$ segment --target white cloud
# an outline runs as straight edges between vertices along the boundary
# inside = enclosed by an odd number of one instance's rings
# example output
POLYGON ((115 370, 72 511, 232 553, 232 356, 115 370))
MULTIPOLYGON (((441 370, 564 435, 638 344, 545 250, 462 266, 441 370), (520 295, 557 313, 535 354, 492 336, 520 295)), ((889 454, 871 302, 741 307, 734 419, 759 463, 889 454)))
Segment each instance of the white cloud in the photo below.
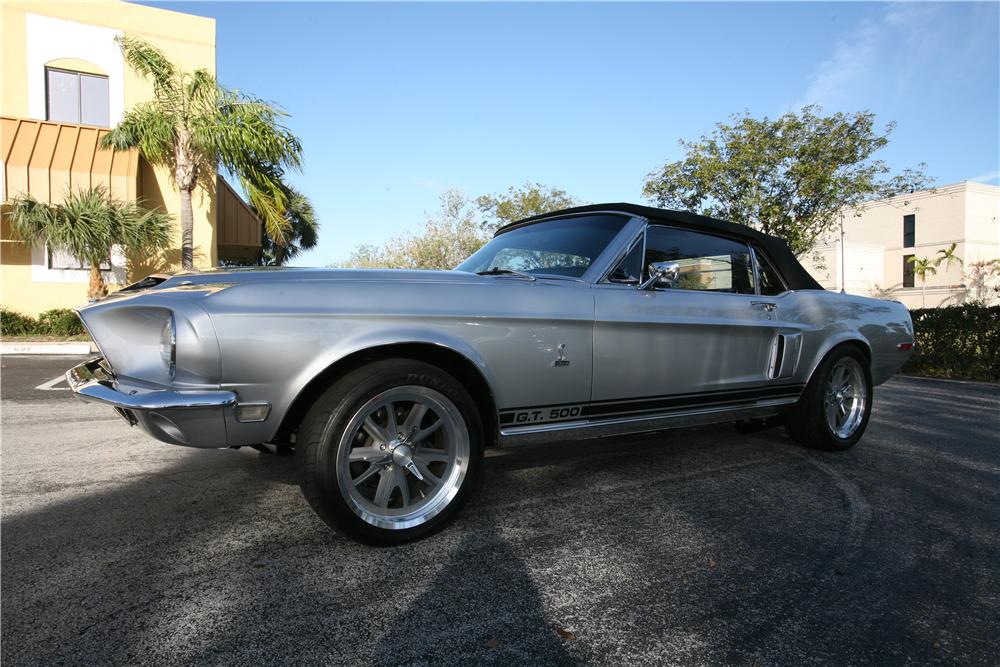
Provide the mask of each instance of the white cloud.
POLYGON ((448 185, 436 179, 422 176, 417 176, 410 179, 411 183, 416 186, 434 191, 438 193, 441 193, 449 189, 448 185))
POLYGON ((887 5, 880 15, 865 18, 858 22, 853 31, 837 40, 831 57, 821 63, 810 77, 810 83, 804 97, 796 103, 796 108, 813 103, 833 108, 849 100, 856 89, 871 78, 887 75, 879 69, 883 47, 918 42, 926 32, 930 17, 937 12, 937 8, 917 3, 892 3, 887 5))
POLYGON ((989 184, 1000 181, 1000 170, 992 170, 970 178, 967 180, 989 184))

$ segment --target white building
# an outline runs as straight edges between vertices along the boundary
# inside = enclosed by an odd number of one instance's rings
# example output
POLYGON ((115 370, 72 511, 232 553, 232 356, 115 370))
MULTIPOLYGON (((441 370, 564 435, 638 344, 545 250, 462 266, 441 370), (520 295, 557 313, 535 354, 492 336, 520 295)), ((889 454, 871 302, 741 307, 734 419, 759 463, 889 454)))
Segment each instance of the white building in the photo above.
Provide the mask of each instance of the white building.
MULTIPOLYGON (((1000 187, 966 181, 867 204, 860 210, 845 211, 843 247, 838 229, 831 233, 812 255, 803 258, 804 267, 827 289, 869 296, 883 296, 901 301, 910 308, 931 307, 954 304, 977 297, 974 276, 974 263, 1000 258, 1000 187), (909 257, 937 259, 940 251, 956 243, 955 254, 963 262, 939 263, 936 274, 927 276, 925 286, 913 272, 909 257)), ((996 287, 999 277, 993 276, 988 281, 989 286, 996 287)), ((997 293, 995 289, 990 291, 993 303, 997 303, 997 293)))

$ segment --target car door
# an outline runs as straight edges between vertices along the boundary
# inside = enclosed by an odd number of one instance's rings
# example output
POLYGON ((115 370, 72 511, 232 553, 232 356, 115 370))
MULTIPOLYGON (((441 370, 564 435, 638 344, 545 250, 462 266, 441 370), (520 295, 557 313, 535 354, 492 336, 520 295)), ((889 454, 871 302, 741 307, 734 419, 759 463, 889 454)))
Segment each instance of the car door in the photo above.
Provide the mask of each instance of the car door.
POLYGON ((757 295, 753 253, 745 242, 692 230, 649 224, 642 243, 637 243, 607 280, 595 286, 594 356, 591 419, 596 419, 744 403, 756 399, 771 382, 778 344, 776 321, 777 299, 757 295), (648 279, 651 263, 668 262, 677 274, 671 280, 642 289, 638 285, 648 279))

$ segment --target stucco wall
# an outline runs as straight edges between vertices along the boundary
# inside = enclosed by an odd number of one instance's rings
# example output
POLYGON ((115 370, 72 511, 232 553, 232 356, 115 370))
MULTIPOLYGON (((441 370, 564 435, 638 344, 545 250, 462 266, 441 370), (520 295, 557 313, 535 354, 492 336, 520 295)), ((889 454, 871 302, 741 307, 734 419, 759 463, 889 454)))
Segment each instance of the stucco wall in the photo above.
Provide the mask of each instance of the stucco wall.
MULTIPOLYGON (((122 32, 142 38, 163 51, 181 69, 203 68, 215 73, 215 20, 126 2, 19 2, 6 0, 1 4, 3 49, 0 115, 45 119, 45 65, 57 60, 72 59, 89 63, 108 75, 111 123, 119 121, 122 111, 152 97, 152 86, 128 69, 113 38, 122 32)), ((86 301, 87 277, 85 270, 68 282, 48 282, 36 266, 32 278, 31 253, 20 244, 10 242, 7 234, 0 248, 0 304, 29 314, 56 307, 70 307, 86 301)), ((127 281, 143 276, 151 269, 176 268, 179 263, 180 233, 179 227, 180 199, 168 171, 143 163, 140 169, 139 195, 149 207, 159 207, 173 215, 177 226, 173 245, 177 250, 131 269, 127 281)), ((206 178, 205 189, 197 192, 193 200, 195 257, 196 265, 206 267, 217 264, 215 220, 215 178, 206 178)))
MULTIPOLYGON (((957 243, 956 252, 966 266, 973 261, 1000 257, 1000 187, 970 182, 962 182, 870 204, 859 211, 845 211, 845 272, 848 292, 869 295, 888 289, 892 290, 891 297, 911 307, 934 306, 956 302, 964 292, 965 272, 963 265, 956 263, 937 267, 938 273, 927 277, 926 290, 918 277, 913 288, 903 288, 903 259, 906 255, 934 258, 953 243, 957 243), (903 217, 910 214, 915 215, 914 247, 903 248, 903 217), (881 272, 873 269, 874 253, 882 254, 881 272)), ((820 263, 807 257, 803 263, 825 288, 841 289, 839 229, 816 248, 820 263)))

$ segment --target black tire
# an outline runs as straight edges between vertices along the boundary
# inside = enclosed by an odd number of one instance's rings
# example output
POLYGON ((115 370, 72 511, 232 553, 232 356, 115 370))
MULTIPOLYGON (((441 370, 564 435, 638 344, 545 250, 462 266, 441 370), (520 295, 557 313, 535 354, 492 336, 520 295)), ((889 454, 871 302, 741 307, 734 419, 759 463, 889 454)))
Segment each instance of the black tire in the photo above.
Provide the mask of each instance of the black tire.
POLYGON ((410 359, 387 359, 365 365, 345 375, 327 388, 316 400, 302 421, 296 437, 296 455, 300 486, 308 503, 326 523, 338 531, 360 542, 379 546, 394 545, 426 537, 438 531, 452 521, 478 485, 482 467, 484 440, 482 421, 474 402, 463 385, 452 376, 436 366, 410 359), (338 450, 348 424, 369 400, 387 390, 406 386, 425 387, 440 393, 458 409, 468 433, 469 453, 465 475, 457 492, 438 513, 419 525, 402 528, 384 528, 369 523, 356 514, 340 490, 337 473, 338 450))
POLYGON ((871 415, 873 393, 869 362, 861 350, 852 345, 843 345, 832 349, 816 369, 798 401, 785 415, 785 427, 789 435, 800 444, 813 448, 831 451, 845 451, 854 446, 864 434, 871 415), (858 362, 863 378, 865 393, 865 400, 860 421, 854 429, 845 437, 838 436, 829 424, 825 413, 827 384, 830 379, 831 373, 841 360, 846 358, 851 358, 858 362))

